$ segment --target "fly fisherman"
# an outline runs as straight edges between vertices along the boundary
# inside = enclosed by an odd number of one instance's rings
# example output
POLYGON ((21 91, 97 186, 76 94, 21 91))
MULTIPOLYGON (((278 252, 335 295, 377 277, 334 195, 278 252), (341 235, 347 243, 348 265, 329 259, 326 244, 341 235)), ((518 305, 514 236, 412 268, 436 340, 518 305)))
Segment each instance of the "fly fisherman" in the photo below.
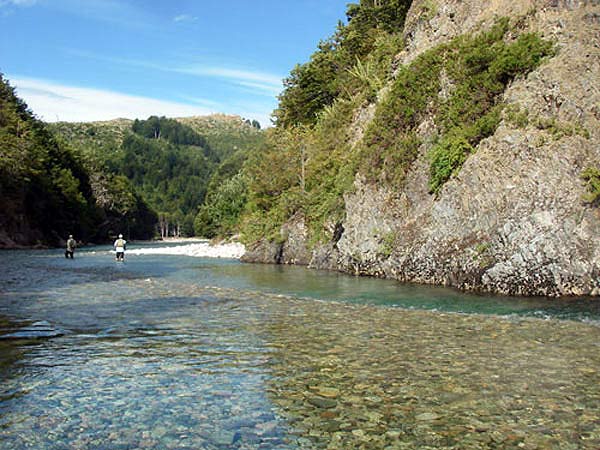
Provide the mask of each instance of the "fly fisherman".
POLYGON ((126 249, 126 240, 123 239, 123 235, 119 233, 118 239, 114 241, 114 246, 116 253, 116 261, 124 261, 124 253, 126 249))
POLYGON ((69 237, 66 243, 65 258, 68 258, 73 259, 74 257, 74 251, 76 247, 76 242, 72 235, 69 235, 69 237))

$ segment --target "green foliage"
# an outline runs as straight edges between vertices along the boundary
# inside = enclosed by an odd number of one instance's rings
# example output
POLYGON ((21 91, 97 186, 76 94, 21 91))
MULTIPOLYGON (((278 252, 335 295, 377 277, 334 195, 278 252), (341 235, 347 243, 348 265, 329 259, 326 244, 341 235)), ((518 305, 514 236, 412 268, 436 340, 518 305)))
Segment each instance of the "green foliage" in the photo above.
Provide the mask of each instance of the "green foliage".
POLYGON ((262 144, 264 137, 264 133, 247 121, 242 121, 239 117, 216 114, 217 115, 181 118, 177 120, 205 138, 207 143, 211 150, 217 157, 219 162, 224 162, 229 158, 236 154, 246 154, 262 144))
POLYGON ((284 80, 284 92, 279 98, 279 107, 275 114, 278 124, 289 127, 293 124, 313 124, 316 116, 323 107, 332 103, 337 95, 335 83, 337 69, 330 45, 321 44, 320 52, 313 55, 309 63, 302 65, 297 65, 291 72, 289 77, 284 80))
POLYGON ((348 73, 363 85, 363 89, 369 93, 369 98, 373 99, 379 90, 383 88, 384 82, 377 72, 375 63, 371 60, 368 60, 364 63, 358 58, 355 66, 348 70, 348 73))
POLYGON ((67 168, 55 168, 51 174, 53 183, 58 189, 60 193, 74 205, 78 205, 78 209, 85 207, 87 202, 80 190, 80 181, 76 178, 74 176, 71 170, 67 168))
POLYGON ((132 131, 140 136, 151 139, 164 139, 173 144, 180 145, 191 145, 205 148, 206 155, 210 154, 210 150, 204 137, 198 134, 192 129, 174 119, 170 119, 163 117, 152 116, 145 120, 140 120, 136 119, 132 125, 132 131))
POLYGON ((553 55, 552 45, 535 34, 523 34, 511 42, 506 40, 510 27, 507 19, 500 19, 489 31, 476 35, 461 36, 446 44, 430 50, 421 55, 411 64, 400 69, 387 98, 381 102, 374 118, 366 133, 360 157, 360 170, 373 182, 380 180, 395 185, 401 185, 412 163, 418 156, 420 143, 417 128, 425 117, 433 116, 439 134, 437 143, 431 151, 431 174, 430 187, 432 192, 438 192, 444 182, 459 171, 462 164, 481 140, 493 134, 500 122, 503 105, 501 96, 508 84, 517 76, 525 75, 539 65, 545 56, 553 55))
POLYGON ((421 4, 419 8, 419 17, 421 20, 428 21, 431 19, 437 14, 438 8, 434 0, 424 0, 421 4))
POLYGON ((474 246, 472 259, 474 260, 481 269, 492 266, 494 263, 494 258, 491 252, 492 248, 492 244, 489 242, 480 242, 474 246))
POLYGON ((397 237, 396 232, 389 232, 382 237, 378 252, 382 257, 389 258, 391 255, 396 245, 397 237))
POLYGON ((102 207, 104 219, 98 229, 96 235, 105 240, 122 232, 131 239, 149 239, 155 236, 155 226, 158 219, 156 214, 136 191, 131 181, 124 176, 101 172, 96 172, 92 174, 94 190, 96 193, 98 205, 102 207))
POLYGON ((596 167, 588 167, 582 172, 581 177, 585 182, 586 187, 587 191, 583 198, 585 202, 597 206, 600 204, 600 168, 596 167))
POLYGON ((590 131, 578 124, 563 121, 559 121, 555 118, 544 118, 538 117, 535 121, 535 125, 538 129, 547 131, 556 141, 566 137, 577 135, 584 137, 586 139, 590 138, 590 131))
MULTIPOLYGON (((196 146, 176 145, 166 140, 150 138, 143 138, 130 133, 124 140, 122 144, 122 158, 116 162, 117 173, 121 173, 131 180, 136 189, 154 210, 162 214, 168 213, 170 218, 178 218, 182 221, 184 216, 195 213, 204 200, 207 184, 213 165, 205 156, 202 148, 196 146)), ((181 226, 179 221, 175 226, 181 226)))
POLYGON ((475 252, 474 259, 478 258, 483 254, 489 251, 492 245, 488 242, 481 242, 476 245, 474 249, 475 252))
POLYGON ((527 110, 521 110, 520 106, 514 105, 508 105, 504 110, 504 115, 507 122, 518 128, 525 129, 529 124, 529 116, 527 110))
POLYGON ((10 236, 20 239, 34 239, 47 244, 57 244, 61 236, 71 233, 77 235, 79 239, 89 239, 94 237, 95 227, 101 218, 100 212, 96 206, 90 183, 89 175, 84 166, 81 156, 58 142, 43 123, 34 117, 23 101, 16 96, 14 90, 0 74, 0 169, 0 208, 3 212, 0 219, 0 227, 10 236), (19 237, 21 230, 32 230, 29 236, 19 237))
POLYGON ((212 194, 202 206, 194 221, 195 235, 211 238, 218 236, 223 236, 233 234, 236 229, 240 215, 244 208, 246 201, 247 182, 242 174, 238 174, 229 179, 225 180, 212 194))
POLYGON ((295 214, 302 214, 311 232, 311 239, 315 242, 330 238, 324 230, 343 219, 344 209, 343 194, 351 189, 357 167, 357 156, 348 143, 352 134, 349 126, 357 109, 375 98, 391 76, 392 61, 403 43, 401 32, 410 1, 397 0, 371 0, 348 5, 348 25, 339 25, 336 35, 321 43, 309 62, 294 69, 285 83, 285 89, 275 114, 278 129, 270 135, 270 145, 263 148, 257 159, 248 159, 245 169, 250 180, 270 180, 272 187, 263 186, 261 181, 252 181, 249 186, 249 201, 246 213, 243 230, 246 236, 257 236, 260 231, 274 238, 279 237, 278 230, 285 220, 295 214))
POLYGON ((288 78, 284 80, 284 91, 279 98, 279 105, 274 115, 278 126, 311 125, 316 123, 318 113, 331 104, 342 95, 353 95, 357 88, 347 79, 354 78, 371 90, 377 87, 384 79, 381 73, 375 74, 367 58, 373 53, 374 65, 387 73, 389 66, 380 65, 376 59, 381 57, 385 54, 388 58, 391 49, 383 44, 387 37, 401 31, 411 0, 363 0, 358 4, 349 4, 346 12, 348 24, 339 24, 337 31, 332 37, 320 43, 317 50, 311 57, 309 62, 295 67, 288 78))
POLYGON ((267 142, 246 161, 244 168, 248 181, 248 202, 246 206, 242 228, 244 239, 248 242, 261 236, 270 236, 274 239, 279 239, 279 227, 290 217, 301 213, 311 231, 311 237, 315 243, 326 238, 324 224, 340 222, 344 213, 343 194, 351 188, 356 168, 348 143, 351 134, 348 125, 356 108, 364 102, 364 96, 358 95, 350 99, 340 98, 321 112, 316 127, 299 126, 273 129, 267 133, 267 142))
POLYGON ((420 57, 410 65, 401 68, 389 94, 379 105, 375 117, 366 131, 360 156, 360 171, 371 181, 376 181, 381 175, 387 182, 394 183, 402 182, 405 172, 418 154, 418 149, 421 143, 416 133, 416 128, 428 111, 427 107, 431 100, 436 97, 439 90, 440 76, 443 61, 439 52, 430 51, 420 57))
POLYGON ((429 185, 431 192, 437 193, 441 187, 448 179, 459 171, 469 154, 473 152, 473 148, 465 138, 461 136, 452 136, 444 139, 433 147, 429 155, 431 160, 429 185))
MULTIPOLYGON (((213 198, 221 187, 240 172, 248 154, 264 140, 257 121, 243 120, 236 116, 214 115, 210 116, 175 119, 153 116, 146 120, 129 121, 125 120, 91 123, 62 123, 51 125, 61 140, 67 141, 85 156, 86 164, 95 175, 95 191, 102 193, 100 202, 106 210, 111 222, 110 228, 128 227, 133 235, 139 231, 147 237, 152 237, 153 231, 148 235, 148 227, 142 225, 141 215, 151 222, 151 228, 158 222, 161 234, 194 235, 194 222, 200 209, 213 198), (147 202, 150 206, 140 209, 141 202, 147 202)), ((219 233, 234 228, 229 222, 225 224, 215 223, 213 232, 219 233)), ((228 218, 221 214, 212 218, 227 222, 228 218)))

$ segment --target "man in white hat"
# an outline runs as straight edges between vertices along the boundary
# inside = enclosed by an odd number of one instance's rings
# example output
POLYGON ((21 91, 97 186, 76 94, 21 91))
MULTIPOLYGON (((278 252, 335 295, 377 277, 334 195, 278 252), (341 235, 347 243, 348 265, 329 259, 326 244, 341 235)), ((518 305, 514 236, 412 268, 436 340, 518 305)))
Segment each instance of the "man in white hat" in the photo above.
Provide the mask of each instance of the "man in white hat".
POLYGON ((126 240, 123 239, 123 235, 119 233, 118 239, 114 241, 114 246, 116 253, 116 261, 124 261, 124 253, 126 249, 126 240))

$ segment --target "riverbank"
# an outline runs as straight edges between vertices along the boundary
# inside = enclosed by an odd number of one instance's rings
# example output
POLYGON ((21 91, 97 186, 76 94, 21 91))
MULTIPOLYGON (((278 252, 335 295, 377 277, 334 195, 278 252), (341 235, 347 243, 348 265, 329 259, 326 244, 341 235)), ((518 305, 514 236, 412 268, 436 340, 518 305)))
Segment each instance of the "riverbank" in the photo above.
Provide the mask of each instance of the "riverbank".
POLYGON ((150 254, 169 255, 178 255, 196 257, 229 258, 239 259, 245 254, 245 248, 243 244, 236 242, 213 244, 208 241, 199 241, 198 239, 180 238, 174 238, 162 242, 175 245, 153 247, 137 248, 133 247, 127 250, 127 254, 132 255, 146 255, 150 254))

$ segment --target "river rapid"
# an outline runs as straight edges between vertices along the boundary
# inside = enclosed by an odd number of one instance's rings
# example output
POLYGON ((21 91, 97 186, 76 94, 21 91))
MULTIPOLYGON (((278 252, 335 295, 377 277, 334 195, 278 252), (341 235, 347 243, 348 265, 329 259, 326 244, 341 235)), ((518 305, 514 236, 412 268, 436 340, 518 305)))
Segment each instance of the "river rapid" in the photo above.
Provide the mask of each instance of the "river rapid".
POLYGON ((242 264, 235 260, 164 254, 164 248, 151 243, 129 246, 146 251, 127 255, 125 263, 116 263, 108 247, 79 248, 73 260, 66 260, 58 250, 0 252, 0 449, 319 449, 600 449, 600 307, 597 299, 523 299, 465 294, 443 288, 423 287, 293 267, 242 264))

